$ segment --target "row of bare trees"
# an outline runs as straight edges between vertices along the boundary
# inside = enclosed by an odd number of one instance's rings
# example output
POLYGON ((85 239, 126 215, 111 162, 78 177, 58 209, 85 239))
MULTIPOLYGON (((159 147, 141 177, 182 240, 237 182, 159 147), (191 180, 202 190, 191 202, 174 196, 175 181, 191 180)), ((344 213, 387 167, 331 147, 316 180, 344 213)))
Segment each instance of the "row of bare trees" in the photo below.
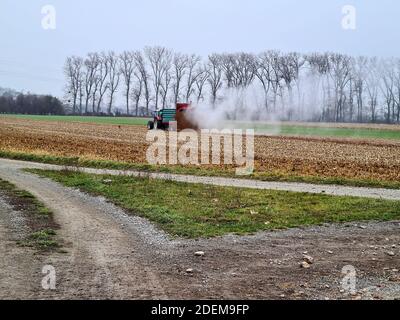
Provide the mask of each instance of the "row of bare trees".
POLYGON ((74 56, 67 58, 64 68, 64 72, 67 80, 67 99, 73 113, 98 114, 102 112, 112 113, 116 94, 120 89, 124 98, 125 104, 125 113, 138 115, 140 106, 144 105, 144 109, 148 115, 149 110, 164 107, 173 100, 174 102, 183 101, 188 101, 196 95, 196 100, 203 99, 203 88, 208 78, 208 74, 199 56, 176 53, 162 47, 148 47, 141 51, 126 51, 119 55, 113 52, 103 53, 90 53, 85 58, 74 56), (101 106, 107 106, 106 110, 101 106))
POLYGON ((124 107, 122 112, 128 115, 148 114, 149 111, 167 107, 179 101, 207 102, 216 107, 230 90, 244 90, 256 88, 262 97, 259 113, 273 114, 282 119, 295 120, 310 120, 344 122, 400 122, 400 59, 384 59, 361 57, 355 57, 334 53, 313 54, 283 53, 276 51, 266 51, 256 55, 251 53, 211 54, 204 61, 200 56, 177 53, 163 47, 147 47, 141 51, 126 51, 118 55, 114 52, 102 53, 90 53, 84 58, 75 56, 67 58, 64 69, 67 82, 67 100, 73 113, 98 114, 103 113, 112 114, 115 110, 115 102, 117 94, 124 98, 124 107))

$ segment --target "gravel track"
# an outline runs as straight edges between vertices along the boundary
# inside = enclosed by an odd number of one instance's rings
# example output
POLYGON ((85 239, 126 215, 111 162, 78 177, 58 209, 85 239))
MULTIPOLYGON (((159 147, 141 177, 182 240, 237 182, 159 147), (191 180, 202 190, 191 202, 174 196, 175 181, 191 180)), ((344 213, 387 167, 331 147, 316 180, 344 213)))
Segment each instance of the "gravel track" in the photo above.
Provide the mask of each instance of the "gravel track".
POLYGON ((364 298, 387 299, 400 298, 400 278, 396 270, 400 264, 400 222, 368 223, 361 227, 356 224, 332 225, 275 232, 262 232, 255 235, 242 237, 229 235, 212 239, 186 240, 172 239, 144 219, 128 214, 100 197, 93 197, 74 189, 66 188, 55 182, 21 171, 25 167, 56 169, 61 167, 4 160, 0 160, 0 177, 33 194, 54 212, 54 219, 60 226, 59 235, 67 253, 58 253, 42 259, 29 251, 21 251, 12 240, 15 229, 9 226, 10 215, 14 211, 6 205, 0 207, 0 254, 2 258, 0 276, 0 298, 111 299, 163 299, 205 299, 209 298, 242 299, 309 299, 364 298), (348 296, 341 292, 342 267, 350 264, 356 268, 359 293, 353 296, 348 296), (44 263, 53 265, 57 273, 57 291, 43 292, 38 284, 41 278, 41 267, 44 263), (314 262, 308 270, 299 267, 304 251, 313 256, 314 262), (200 250, 206 252, 202 258, 193 254, 200 250), (394 252, 394 256, 386 254, 389 250, 394 252), (189 268, 194 270, 189 273, 185 271, 189 268))

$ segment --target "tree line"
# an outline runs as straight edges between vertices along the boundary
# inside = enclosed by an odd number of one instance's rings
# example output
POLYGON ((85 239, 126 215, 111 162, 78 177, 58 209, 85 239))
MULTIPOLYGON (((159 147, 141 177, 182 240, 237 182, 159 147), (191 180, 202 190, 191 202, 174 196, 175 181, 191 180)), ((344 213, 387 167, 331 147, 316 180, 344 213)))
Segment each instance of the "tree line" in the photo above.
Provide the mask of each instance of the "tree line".
POLYGON ((90 53, 84 57, 72 56, 67 58, 64 68, 66 80, 66 100, 73 114, 115 114, 115 100, 118 94, 123 97, 124 105, 123 111, 118 111, 128 115, 148 115, 150 111, 168 107, 172 104, 180 101, 184 102, 207 103, 217 107, 230 90, 243 91, 256 88, 262 98, 256 102, 260 114, 273 114, 283 120, 307 120, 337 122, 377 122, 400 123, 400 58, 383 59, 372 57, 354 57, 337 53, 320 53, 304 54, 293 52, 287 53, 271 50, 256 54, 242 52, 234 53, 211 54, 205 59, 198 55, 178 53, 163 47, 156 46, 137 51, 125 51, 120 54, 113 52, 90 53))
POLYGON ((44 95, 26 94, 14 92, 10 90, 5 90, 0 96, 0 113, 17 114, 47 115, 64 115, 65 113, 64 107, 62 103, 58 98, 48 95, 44 95))

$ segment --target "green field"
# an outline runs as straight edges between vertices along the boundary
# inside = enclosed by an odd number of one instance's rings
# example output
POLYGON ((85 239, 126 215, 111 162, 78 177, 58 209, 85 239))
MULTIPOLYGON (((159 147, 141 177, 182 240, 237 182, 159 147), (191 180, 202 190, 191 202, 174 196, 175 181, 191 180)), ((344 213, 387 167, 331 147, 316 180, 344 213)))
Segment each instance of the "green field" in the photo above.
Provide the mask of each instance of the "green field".
POLYGON ((271 230, 335 222, 374 220, 392 220, 400 218, 400 202, 352 197, 346 197, 267 190, 258 190, 239 188, 214 186, 122 176, 94 175, 70 171, 44 171, 43 170, 26 170, 55 180, 69 187, 78 188, 91 194, 103 196, 117 205, 129 210, 132 214, 144 217, 154 222, 162 229, 174 236, 189 238, 221 236, 228 233, 247 234, 263 230, 271 230))
MULTIPOLYGON (((346 128, 324 127, 318 127, 311 124, 309 126, 305 125, 270 124, 259 122, 252 123, 238 122, 226 122, 228 128, 247 129, 245 128, 255 129, 256 133, 264 133, 268 135, 308 136, 313 137, 326 137, 349 138, 379 139, 400 140, 400 130, 377 129, 375 128, 346 128)), ((77 122, 121 125, 146 125, 149 119, 147 118, 121 117, 72 116, 51 116, 29 115, 0 115, 0 117, 7 117, 23 119, 47 121, 56 121, 77 122)))
POLYGON ((341 128, 304 126, 288 125, 280 125, 258 124, 250 126, 246 125, 241 126, 244 128, 254 128, 257 133, 261 133, 296 136, 314 136, 327 137, 350 138, 358 138, 381 139, 389 139, 400 140, 400 130, 373 129, 363 128, 341 128))

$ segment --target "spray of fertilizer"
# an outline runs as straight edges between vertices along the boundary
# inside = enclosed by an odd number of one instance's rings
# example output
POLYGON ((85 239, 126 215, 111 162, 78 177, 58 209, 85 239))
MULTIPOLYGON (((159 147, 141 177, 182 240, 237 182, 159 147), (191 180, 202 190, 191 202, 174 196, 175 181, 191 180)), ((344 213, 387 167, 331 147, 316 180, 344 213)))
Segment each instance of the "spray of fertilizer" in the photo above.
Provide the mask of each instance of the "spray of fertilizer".
POLYGON ((279 121, 275 113, 267 112, 263 103, 264 98, 261 92, 254 87, 235 89, 234 88, 224 89, 220 97, 215 103, 207 102, 201 102, 193 104, 193 108, 189 115, 191 122, 197 124, 200 128, 209 129, 255 129, 262 126, 266 128, 268 134, 279 134, 279 121), (271 126, 265 127, 265 123, 272 124, 271 126))
POLYGON ((193 109, 188 116, 191 122, 196 124, 199 128, 214 129, 222 129, 247 128, 254 129, 258 132, 270 135, 279 135, 281 132, 281 126, 283 121, 310 121, 315 120, 315 115, 321 113, 320 107, 322 99, 320 94, 319 85, 315 78, 312 74, 307 74, 297 81, 296 87, 291 96, 286 92, 282 92, 273 99, 270 92, 266 103, 265 94, 260 86, 254 85, 244 88, 224 88, 220 93, 216 102, 202 101, 193 104, 193 109))

